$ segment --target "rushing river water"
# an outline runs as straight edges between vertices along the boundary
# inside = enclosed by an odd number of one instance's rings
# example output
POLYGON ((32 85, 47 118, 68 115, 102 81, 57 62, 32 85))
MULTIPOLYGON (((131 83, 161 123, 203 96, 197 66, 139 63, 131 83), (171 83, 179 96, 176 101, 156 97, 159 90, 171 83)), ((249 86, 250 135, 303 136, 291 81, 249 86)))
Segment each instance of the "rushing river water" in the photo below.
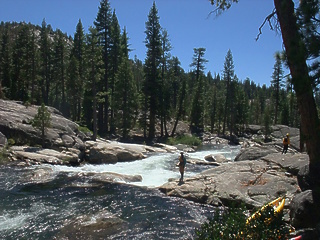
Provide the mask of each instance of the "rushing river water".
MULTIPOLYGON (((178 198, 168 197, 160 192, 157 187, 167 182, 169 178, 179 178, 179 172, 176 166, 178 154, 171 154, 167 153, 154 155, 140 161, 110 165, 86 165, 79 167, 53 166, 46 165, 23 168, 8 166, 0 166, 0 239, 193 239, 196 228, 214 213, 213 206, 202 205, 178 198), (92 176, 105 172, 112 172, 131 175, 141 175, 143 180, 132 184, 96 182, 92 176), (39 182, 31 181, 29 176, 40 169, 49 169, 52 176, 45 181, 39 182)), ((220 153, 232 160, 238 152, 238 147, 225 146, 221 148, 213 148, 193 153, 189 153, 189 157, 203 159, 207 154, 220 153)), ((209 167, 187 164, 185 178, 191 177, 209 167)))

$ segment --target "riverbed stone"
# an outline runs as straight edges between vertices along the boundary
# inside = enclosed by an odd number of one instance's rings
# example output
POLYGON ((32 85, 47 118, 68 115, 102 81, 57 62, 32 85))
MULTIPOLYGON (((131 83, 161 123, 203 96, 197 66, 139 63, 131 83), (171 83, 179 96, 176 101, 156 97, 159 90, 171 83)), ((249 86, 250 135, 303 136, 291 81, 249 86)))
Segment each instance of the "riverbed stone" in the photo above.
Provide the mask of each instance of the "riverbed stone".
POLYGON ((262 131, 263 130, 261 125, 247 125, 244 131, 246 133, 252 135, 261 133, 262 131))
POLYGON ((31 172, 27 172, 23 177, 24 177, 24 182, 33 183, 44 183, 52 181, 56 176, 56 175, 51 168, 47 167, 41 167, 43 168, 38 168, 31 172))
POLYGON ((135 146, 127 144, 120 144, 110 141, 98 141, 96 142, 90 141, 85 143, 88 149, 89 149, 87 153, 87 159, 89 163, 96 164, 108 164, 112 163, 112 164, 123 161, 131 161, 140 159, 144 158, 142 151, 146 152, 146 149, 136 145, 135 146), (139 152, 135 150, 141 151, 139 152))
POLYGON ((263 157, 273 153, 278 153, 278 151, 276 149, 265 146, 255 146, 247 148, 242 148, 239 153, 234 160, 234 161, 253 160, 257 160, 263 157))
POLYGON ((290 205, 290 214, 291 222, 293 226, 299 229, 304 228, 313 227, 315 228, 320 221, 320 210, 319 206, 320 204, 315 201, 313 193, 310 189, 295 195, 290 205))
POLYGON ((145 158, 147 154, 158 153, 165 153, 170 152, 173 148, 168 149, 168 148, 163 146, 159 147, 154 147, 141 144, 136 144, 122 143, 114 141, 102 140, 100 139, 96 141, 88 141, 84 144, 86 144, 87 162, 94 164, 104 164, 121 162, 125 162, 137 160, 145 158))
POLYGON ((300 191, 297 182, 296 177, 286 175, 284 171, 278 171, 279 166, 263 161, 255 161, 245 160, 247 161, 233 162, 216 167, 205 171, 197 176, 185 179, 182 184, 178 180, 169 182, 161 186, 159 189, 169 196, 173 196, 185 198, 197 202, 215 205, 225 205, 229 206, 243 202, 248 206, 255 207, 261 206, 267 202, 280 196, 292 197, 296 193, 300 191))
POLYGON ((228 161, 224 155, 222 154, 211 154, 204 157, 204 158, 206 161, 219 163, 223 163, 228 161))
POLYGON ((73 151, 61 151, 61 152, 51 149, 44 149, 36 147, 22 146, 13 146, 9 148, 10 155, 11 153, 11 158, 17 159, 18 160, 25 161, 32 164, 39 164, 45 163, 54 165, 71 164, 79 163, 80 159, 79 160, 80 151, 76 149, 73 149, 73 151))
POLYGON ((106 210, 104 210, 92 214, 80 215, 77 216, 72 219, 68 219, 63 223, 63 227, 57 235, 55 239, 104 239, 108 236, 121 232, 121 230, 127 226, 126 222, 115 215, 106 210))
POLYGON ((100 182, 111 183, 119 182, 132 183, 141 182, 142 180, 142 176, 140 175, 133 175, 121 174, 109 172, 105 172, 101 173, 96 173, 92 174, 90 173, 87 175, 91 176, 92 180, 100 182))
POLYGON ((273 153, 265 156, 261 157, 261 161, 262 160, 278 165, 282 168, 294 175, 297 176, 301 168, 308 164, 309 162, 309 157, 306 153, 294 154, 290 153, 290 154, 273 153))
POLYGON ((216 162, 212 161, 208 161, 203 159, 189 158, 187 158, 187 163, 190 164, 199 165, 214 166, 219 166, 220 164, 216 162))

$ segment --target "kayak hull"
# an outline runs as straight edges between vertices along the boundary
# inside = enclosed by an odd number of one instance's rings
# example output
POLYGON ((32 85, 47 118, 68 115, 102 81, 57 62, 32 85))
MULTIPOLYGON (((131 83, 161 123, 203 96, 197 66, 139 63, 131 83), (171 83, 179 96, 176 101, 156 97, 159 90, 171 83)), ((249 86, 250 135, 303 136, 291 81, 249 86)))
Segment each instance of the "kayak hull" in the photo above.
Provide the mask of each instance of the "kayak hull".
POLYGON ((249 224, 251 220, 252 220, 260 216, 261 216, 261 212, 262 212, 268 207, 273 207, 275 215, 283 211, 285 203, 285 199, 284 197, 280 197, 268 203, 263 206, 257 211, 250 216, 247 220, 246 223, 249 224))

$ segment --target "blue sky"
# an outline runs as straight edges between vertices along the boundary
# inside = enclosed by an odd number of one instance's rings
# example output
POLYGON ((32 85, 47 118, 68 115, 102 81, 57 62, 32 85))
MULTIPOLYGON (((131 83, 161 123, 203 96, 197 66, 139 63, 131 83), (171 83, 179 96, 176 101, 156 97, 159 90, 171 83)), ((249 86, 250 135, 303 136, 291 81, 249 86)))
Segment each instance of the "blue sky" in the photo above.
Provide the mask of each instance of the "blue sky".
MULTIPOLYGON (((173 48, 171 54, 178 57, 185 71, 189 70, 194 48, 202 47, 206 48, 205 58, 209 61, 206 65, 206 72, 210 70, 213 75, 222 73, 224 61, 228 50, 232 51, 236 74, 240 80, 245 80, 247 77, 260 85, 265 84, 269 87, 274 64, 274 53, 283 49, 282 39, 280 34, 270 30, 267 24, 263 29, 263 33, 258 41, 255 40, 260 26, 267 15, 271 13, 274 7, 272 0, 241 0, 230 9, 217 17, 213 14, 209 15, 210 11, 215 10, 208 0, 157 0, 156 4, 158 9, 161 26, 167 30, 173 48)), ((93 23, 97 15, 100 0, 1 0, 0 21, 24 21, 40 25, 43 19, 55 29, 59 29, 73 36, 79 19, 83 22, 85 33, 93 23)), ((144 43, 145 37, 145 24, 149 12, 154 0, 110 0, 111 6, 116 12, 121 28, 126 27, 132 48, 131 59, 135 55, 144 62, 146 48, 144 43)))

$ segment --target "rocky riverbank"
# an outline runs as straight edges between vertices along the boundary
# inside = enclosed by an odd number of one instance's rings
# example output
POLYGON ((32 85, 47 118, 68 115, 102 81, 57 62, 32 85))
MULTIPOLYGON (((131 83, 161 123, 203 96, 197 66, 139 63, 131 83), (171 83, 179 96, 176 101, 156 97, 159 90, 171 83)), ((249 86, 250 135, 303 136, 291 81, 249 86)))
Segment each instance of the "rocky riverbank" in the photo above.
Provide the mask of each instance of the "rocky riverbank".
POLYGON ((243 202, 248 208, 260 207, 268 202, 281 196, 284 196, 286 200, 285 207, 285 218, 296 230, 304 235, 305 239, 320 239, 320 230, 319 205, 312 191, 308 189, 304 181, 306 177, 309 163, 309 156, 305 153, 300 153, 297 151, 299 144, 299 130, 283 126, 274 126, 270 141, 267 144, 262 142, 263 137, 260 126, 249 126, 248 131, 248 137, 241 139, 242 149, 233 162, 222 162, 218 166, 203 172, 194 177, 185 179, 183 183, 173 179, 159 188, 164 193, 169 196, 179 197, 204 204, 208 204, 216 206, 230 206, 239 205, 243 202), (284 132, 289 132, 292 140, 292 143, 287 154, 282 154, 282 137, 284 132))
POLYGON ((20 102, 0 100, 0 147, 6 146, 4 150, 11 161, 19 162, 20 165, 29 165, 46 163, 46 164, 69 165, 78 165, 83 161, 93 164, 101 164, 114 163, 126 161, 132 161, 144 158, 147 154, 159 152, 173 151, 177 149, 169 146, 159 144, 155 147, 137 144, 128 144, 102 139, 95 141, 91 141, 90 133, 85 133, 81 131, 79 125, 63 117, 61 113, 54 108, 48 108, 51 115, 50 127, 46 128, 45 135, 45 148, 39 147, 42 143, 41 132, 32 126, 32 121, 38 110, 38 106, 32 105, 27 107, 20 102))
MULTIPOLYGON (((243 147, 234 161, 230 161, 219 155, 210 155, 203 159, 187 159, 188 164, 205 164, 213 167, 193 177, 185 179, 184 183, 179 183, 177 179, 172 179, 158 189, 167 195, 184 198, 196 202, 218 206, 230 206, 236 204, 244 203, 249 207, 258 207, 280 196, 286 196, 286 203, 285 208, 287 219, 291 221, 292 225, 298 229, 310 228, 315 229, 320 221, 317 217, 317 209, 312 192, 303 184, 309 160, 308 155, 298 152, 300 145, 299 129, 278 125, 272 127, 272 133, 266 143, 261 126, 252 125, 247 127, 244 137, 236 139, 243 147), (291 145, 287 154, 281 154, 282 146, 282 138, 286 133, 290 134, 291 145)), ((55 108, 49 108, 51 115, 51 126, 46 131, 45 148, 38 147, 42 142, 41 133, 31 125, 32 121, 37 112, 38 106, 25 106, 18 102, 0 100, 0 145, 6 146, 3 151, 8 155, 10 160, 20 166, 26 166, 39 164, 66 165, 78 165, 84 162, 91 164, 113 164, 119 162, 140 160, 153 153, 184 151, 192 151, 184 146, 170 146, 163 144, 155 144, 151 146, 140 144, 128 144, 102 139, 92 141, 89 134, 82 132, 77 124, 65 118, 55 108)), ((141 176, 131 176, 108 173, 96 174, 96 178, 102 181, 111 182, 119 178, 126 182, 132 182, 141 181, 141 176)), ((202 138, 204 143, 212 145, 219 144, 228 144, 229 141, 211 134, 204 134, 202 138)), ((42 182, 50 180, 51 173, 42 169, 33 173, 29 181, 42 182)))

